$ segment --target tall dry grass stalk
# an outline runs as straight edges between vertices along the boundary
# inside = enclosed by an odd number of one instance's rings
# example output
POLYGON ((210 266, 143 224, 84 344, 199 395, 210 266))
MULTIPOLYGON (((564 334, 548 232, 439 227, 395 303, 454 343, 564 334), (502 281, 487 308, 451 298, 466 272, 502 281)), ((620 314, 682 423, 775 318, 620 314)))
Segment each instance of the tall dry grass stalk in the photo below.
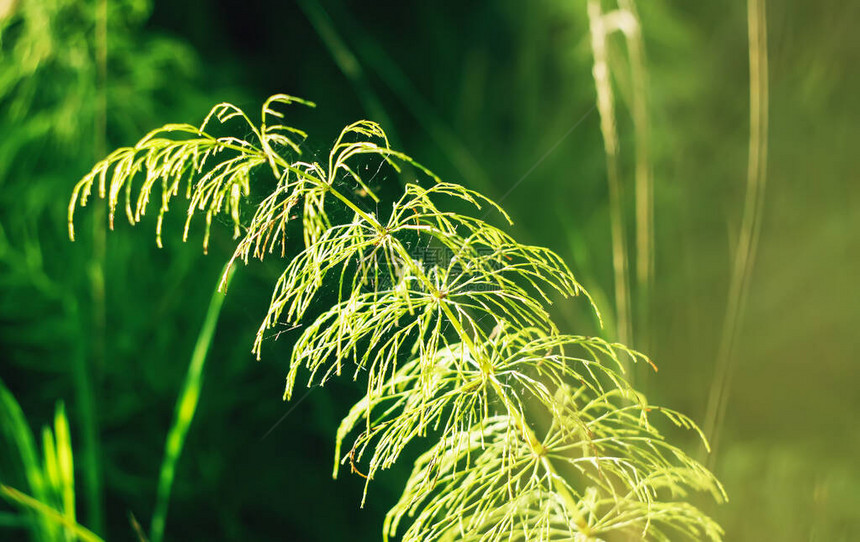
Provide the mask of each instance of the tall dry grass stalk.
POLYGON ((629 344, 632 333, 631 324, 631 306, 629 286, 629 270, 623 208, 623 192, 620 175, 619 146, 615 115, 614 100, 610 75, 607 37, 613 30, 611 15, 603 13, 599 0, 589 0, 587 7, 594 60, 593 72, 597 93, 597 102, 606 156, 607 177, 609 192, 609 207, 612 242, 617 333, 619 340, 629 344))
POLYGON ((635 152, 635 173, 636 273, 637 333, 636 338, 640 348, 647 350, 650 337, 650 299, 653 286, 655 261, 654 250, 654 187, 650 155, 650 122, 647 103, 647 71, 645 65, 645 52, 640 21, 634 0, 617 0, 627 23, 620 27, 625 36, 632 87, 630 106, 634 132, 635 152))
POLYGON ((711 467, 717 457, 720 435, 736 365, 736 351, 738 338, 742 327, 760 232, 767 174, 768 124, 768 62, 765 0, 748 0, 748 20, 750 75, 750 130, 747 181, 742 222, 733 264, 722 336, 717 356, 715 374, 709 394, 704 430, 713 448, 708 461, 711 467))
POLYGON ((588 12, 594 58, 594 74, 606 159, 610 201, 610 213, 618 337, 625 341, 633 341, 635 327, 636 343, 643 348, 649 341, 649 310, 654 271, 654 240, 653 183, 650 156, 650 123, 647 106, 647 75, 641 26, 634 0, 618 0, 618 8, 607 12, 603 11, 599 0, 588 2, 588 12), (628 103, 634 132, 635 148, 634 190, 635 206, 635 295, 631 294, 629 257, 624 211, 624 189, 620 161, 620 149, 612 83, 612 62, 608 40, 614 32, 620 32, 624 38, 627 60, 630 84, 628 103))

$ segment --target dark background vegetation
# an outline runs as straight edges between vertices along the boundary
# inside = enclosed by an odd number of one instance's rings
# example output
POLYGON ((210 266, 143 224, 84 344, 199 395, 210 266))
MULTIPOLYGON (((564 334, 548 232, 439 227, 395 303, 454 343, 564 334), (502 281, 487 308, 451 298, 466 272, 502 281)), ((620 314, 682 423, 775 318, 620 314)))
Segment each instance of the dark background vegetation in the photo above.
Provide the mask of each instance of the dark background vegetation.
MULTIPOLYGON (((76 452, 80 521, 92 527, 93 505, 104 507, 103 533, 111 540, 132 540, 129 514, 148 526, 164 445, 177 395, 221 265, 231 252, 230 228, 220 228, 206 257, 195 243, 179 242, 180 218, 168 223, 165 249, 155 248, 152 220, 133 230, 120 220, 100 257, 98 226, 105 216, 88 208, 78 218, 79 241, 67 241, 65 212, 72 186, 105 153, 166 122, 197 122, 218 101, 232 101, 253 114, 268 95, 283 92, 316 101, 316 110, 296 110, 292 123, 311 133, 307 149, 323 153, 343 125, 365 117, 381 123, 397 146, 446 178, 502 199, 511 216, 517 238, 558 250, 604 310, 608 326, 599 332, 581 299, 557 304, 561 329, 579 333, 615 334, 606 164, 596 103, 585 3, 562 0, 467 2, 266 1, 260 0, 110 1, 107 73, 99 75, 94 2, 20 0, 3 19, 0 65, 0 376, 21 404, 34 430, 50 420, 57 399, 67 402, 76 452), (105 489, 98 505, 83 498, 95 467, 105 489), (83 437, 87 401, 96 413, 95 443, 83 437), (48 15, 44 23, 22 20, 40 11, 48 15), (100 96, 106 97, 104 121, 100 120, 100 96)), ((726 529, 726 540, 856 540, 860 535, 860 369, 860 293, 860 190, 857 148, 860 125, 860 39, 856 31, 860 4, 829 1, 768 3, 770 101, 769 172, 758 251, 740 334, 726 417, 712 463, 731 499, 725 506, 705 505, 726 529)), ((744 3, 659 1, 639 5, 647 58, 651 158, 655 177, 656 275, 645 317, 635 321, 632 347, 644 350, 660 367, 659 374, 636 373, 636 383, 651 399, 702 420, 712 385, 744 199, 749 122, 747 15, 744 3)), ((395 502, 408 469, 405 464, 372 484, 365 510, 359 509, 363 480, 358 476, 329 477, 338 420, 361 394, 361 383, 338 382, 290 404, 280 401, 291 334, 271 340, 260 363, 249 352, 279 266, 274 260, 240 269, 226 302, 206 367, 200 405, 178 468, 167 523, 167 540, 378 540, 384 512, 395 502), (292 413, 263 438, 289 409, 292 413)), ((632 234, 632 127, 620 80, 618 112, 626 218, 632 234)), ((6 443, 0 441, 0 481, 13 486, 22 482, 6 443)), ((25 531, 0 525, 0 538, 18 539, 25 531)), ((678 434, 691 450, 698 446, 691 435, 678 434)))

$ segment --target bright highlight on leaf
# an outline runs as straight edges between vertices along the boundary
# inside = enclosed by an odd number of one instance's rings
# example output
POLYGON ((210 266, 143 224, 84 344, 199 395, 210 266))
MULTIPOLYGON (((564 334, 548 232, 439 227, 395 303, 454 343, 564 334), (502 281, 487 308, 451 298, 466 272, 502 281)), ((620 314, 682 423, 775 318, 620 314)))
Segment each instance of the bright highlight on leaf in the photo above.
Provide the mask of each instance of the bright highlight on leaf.
POLYGON ((75 187, 69 208, 70 236, 76 207, 86 205, 95 187, 108 202, 111 227, 118 206, 133 225, 141 220, 152 200, 159 201, 156 240, 161 243, 163 219, 175 197, 186 201, 185 239, 195 216, 204 217, 203 250, 208 247, 212 219, 225 214, 238 241, 230 263, 293 254, 276 284, 252 349, 258 357, 269 329, 286 324, 304 327, 292 350, 284 398, 292 397, 298 377, 307 373, 309 387, 345 373, 367 381, 367 394, 348 413, 337 433, 334 476, 344 464, 369 482, 396 462, 408 445, 428 447, 416 463, 401 498, 385 520, 384 536, 410 540, 514 540, 721 539, 721 527, 685 500, 690 492, 709 492, 717 500, 726 499, 721 485, 705 468, 663 438, 651 419, 658 414, 676 425, 698 430, 684 415, 651 405, 626 382, 623 372, 628 361, 651 363, 640 354, 598 338, 562 334, 547 311, 553 296, 588 296, 561 258, 547 249, 522 244, 488 222, 447 208, 493 209, 509 221, 503 210, 479 193, 442 180, 408 156, 391 148, 381 126, 365 120, 346 126, 323 162, 301 160, 304 132, 282 123, 284 105, 313 103, 278 94, 264 103, 259 126, 234 105, 218 104, 199 127, 175 123, 151 132, 133 147, 119 149, 102 161, 75 187), (387 165, 392 173, 420 173, 393 205, 387 206, 360 173, 367 160, 387 165), (322 308, 319 292, 334 287, 334 305, 322 308), (266 192, 255 206, 247 200, 257 183, 266 192))

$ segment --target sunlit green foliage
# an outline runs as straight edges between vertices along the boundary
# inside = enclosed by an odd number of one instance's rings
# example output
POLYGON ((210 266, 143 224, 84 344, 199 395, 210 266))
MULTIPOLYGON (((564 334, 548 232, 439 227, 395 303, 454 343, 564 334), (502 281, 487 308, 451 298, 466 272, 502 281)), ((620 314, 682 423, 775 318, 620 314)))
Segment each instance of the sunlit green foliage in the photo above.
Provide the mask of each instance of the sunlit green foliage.
MULTIPOLYGON (((336 302, 340 267, 333 267, 310 301, 300 328, 282 321, 265 333, 260 364, 248 350, 285 261, 272 256, 237 273, 200 374, 188 367, 218 273, 234 249, 229 227, 213 226, 208 257, 180 242, 186 201, 175 197, 163 225, 163 251, 152 240, 158 184, 142 228, 128 229, 120 207, 116 234, 104 237, 106 208, 76 218, 77 242, 68 243, 66 214, 70 184, 113 149, 172 119, 202 120, 213 100, 228 100, 248 110, 278 88, 317 100, 320 110, 293 110, 292 125, 312 128, 314 137, 301 145, 303 160, 323 162, 345 119, 368 118, 380 122, 392 146, 421 157, 440 176, 498 200, 516 223, 504 230, 522 242, 545 245, 575 266, 576 276, 602 310, 600 321, 582 297, 566 299, 549 287, 552 319, 561 331, 622 340, 616 292, 616 261, 629 265, 632 338, 626 344, 660 361, 660 374, 637 362, 624 376, 653 401, 679 409, 723 434, 706 456, 732 499, 727 505, 689 496, 724 528, 726 540, 860 540, 860 471, 856 456, 858 316, 853 294, 860 263, 856 145, 860 123, 857 31, 860 2, 769 2, 759 24, 751 24, 750 2, 722 3, 636 0, 495 2, 372 3, 323 0, 236 3, 223 0, 0 0, 0 376, 27 414, 35 466, 42 468, 41 426, 53 428, 56 402, 65 403, 74 450, 77 521, 109 540, 151 538, 150 519, 165 508, 163 476, 174 465, 165 537, 169 540, 378 540, 380 518, 397 502, 415 459, 443 430, 427 426, 427 438, 402 434, 424 398, 383 390, 373 403, 356 404, 341 432, 340 481, 330 481, 333 432, 366 386, 365 373, 304 390, 305 366, 299 368, 292 401, 280 404, 278 374, 285 373, 296 337, 336 302), (752 115, 751 50, 770 90, 766 106, 756 108, 771 120, 766 137, 750 138, 752 115), (767 195, 744 201, 751 140, 767 150, 767 195), (376 473, 362 511, 356 505, 365 479, 377 448, 397 446, 407 442, 389 471, 376 473), (608 165, 596 90, 614 98, 616 165, 608 165), (587 5, 601 8, 608 76, 595 86, 595 29, 587 5), (612 252, 612 219, 624 222, 628 251, 612 252), (618 167, 622 195, 610 204, 608 168, 618 167), (191 427, 180 427, 188 406, 195 390, 202 390, 191 427), (372 422, 391 407, 398 423, 378 427, 372 422), (758 244, 743 239, 754 223, 762 225, 758 244), (744 264, 748 247, 758 247, 754 271, 744 264), (752 45, 750 31, 767 26, 767 37, 752 45), (744 219, 745 207, 760 215, 760 222, 744 219), (731 333, 731 357, 719 349, 731 333), (370 433, 363 411, 372 408, 370 433), (105 281, 99 303, 99 269, 105 281)), ((0 540, 40 539, 34 524, 63 513, 38 502, 13 444, 0 449, 0 483, 9 487, 0 501, 0 540)), ((415 168, 404 166, 396 181, 360 158, 355 168, 371 191, 336 180, 343 193, 384 220, 415 168)), ((301 252, 303 204, 295 204, 265 245, 290 261, 301 252)), ((241 229, 247 227, 276 180, 263 165, 251 171, 250 194, 239 208, 241 229)), ((408 348, 392 368, 413 383, 421 373, 408 348)), ((666 437, 685 450, 696 449, 696 433, 667 428, 666 437)), ((427 412, 458 392, 457 381, 446 377, 427 412)), ((542 406, 526 403, 539 436, 550 428, 542 406)), ((351 215, 326 198, 332 225, 349 223, 351 215)), ((197 212, 188 235, 200 239, 206 216, 197 212)), ((463 211, 465 206, 443 196, 437 209, 463 211)), ((421 510, 399 522, 397 533, 407 532, 421 510)), ((275 196, 269 212, 284 211, 289 204, 275 196)), ((316 382, 335 364, 330 359, 317 369, 316 382)), ((577 476, 562 465, 563 475, 576 485, 577 476)), ((253 138, 250 128, 237 128, 242 139, 253 138)), ((212 224, 232 221, 228 210, 212 224)), ((638 533, 607 538, 639 539, 638 533)), ((340 368, 353 375, 349 359, 340 368)))
POLYGON ((484 220, 444 208, 454 203, 504 214, 494 203, 474 191, 441 180, 405 154, 392 149, 379 125, 364 120, 347 126, 335 142, 326 162, 303 161, 300 150, 306 134, 281 122, 285 105, 312 103, 277 94, 264 103, 259 127, 241 110, 227 103, 216 106, 199 127, 175 123, 151 132, 132 147, 117 149, 76 185, 69 207, 70 234, 74 236, 74 210, 88 203, 94 191, 107 200, 111 227, 118 206, 132 224, 141 221, 151 200, 158 202, 156 236, 161 243, 163 217, 182 195, 186 201, 185 239, 195 216, 204 215, 203 247, 207 248, 213 219, 224 214, 232 223, 237 245, 231 263, 285 253, 291 221, 301 216, 302 250, 284 266, 253 348, 259 357, 266 331, 281 324, 304 327, 292 350, 285 397, 291 397, 301 369, 309 371, 308 385, 322 384, 345 371, 367 380, 366 395, 347 416, 338 432, 336 466, 343 461, 369 482, 395 462, 410 442, 417 439, 429 449, 417 462, 399 503, 390 512, 385 531, 392 536, 405 518, 411 519, 402 539, 547 540, 557 538, 596 540, 621 534, 666 541, 681 533, 695 540, 720 538, 720 527, 684 500, 689 490, 707 490, 720 501, 725 495, 713 476, 681 450, 665 442, 648 414, 656 410, 678 426, 695 427, 687 417, 651 405, 624 380, 622 360, 643 361, 642 355, 597 338, 561 335, 546 309, 550 290, 569 297, 584 293, 563 261, 549 250, 521 244, 484 220), (389 211, 369 210, 356 192, 378 199, 360 172, 361 160, 371 159, 395 172, 408 165, 424 177, 411 181, 389 211), (253 182, 274 186, 244 224, 241 216, 253 182), (312 317, 321 286, 335 283, 335 305, 312 317), (358 432, 348 453, 341 447, 351 433, 358 432), (226 134, 251 132, 247 139, 226 134))

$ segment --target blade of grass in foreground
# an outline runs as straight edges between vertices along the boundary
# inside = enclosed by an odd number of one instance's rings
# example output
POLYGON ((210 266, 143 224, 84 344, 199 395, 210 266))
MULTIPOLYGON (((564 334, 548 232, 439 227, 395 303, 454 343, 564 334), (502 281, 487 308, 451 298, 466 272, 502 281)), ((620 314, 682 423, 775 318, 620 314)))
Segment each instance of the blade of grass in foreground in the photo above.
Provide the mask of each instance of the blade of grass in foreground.
MULTIPOLYGON (((23 473, 31 492, 35 495, 37 500, 45 501, 47 497, 44 479, 33 435, 19 404, 11 393, 0 379, 0 433, 5 439, 4 447, 8 443, 12 448, 6 448, 9 452, 13 449, 18 451, 23 473)), ((34 523, 32 527, 35 539, 39 539, 41 533, 48 533, 52 529, 50 522, 43 518, 40 526, 34 523)))
POLYGON ((175 468, 182 451, 183 446, 198 403, 202 381, 202 374, 209 348, 210 348, 225 295, 235 268, 229 270, 225 269, 226 275, 223 291, 216 290, 213 294, 203 324, 193 351, 191 361, 176 407, 174 420, 167 437, 160 474, 155 507, 150 528, 150 537, 152 542, 160 542, 163 536, 170 493, 175 473, 175 468))
POLYGON ((63 512, 69 525, 77 524, 75 508, 75 498, 74 465, 70 430, 63 403, 59 402, 56 407, 54 437, 55 443, 55 458, 56 466, 59 476, 59 489, 63 512))
MULTIPOLYGON (((65 517, 64 525, 77 525, 75 502, 74 465, 70 433, 64 405, 61 400, 56 406, 54 432, 47 425, 42 428, 42 440, 44 467, 44 475, 47 497, 38 498, 38 493, 36 500, 46 505, 51 504, 65 517)), ((60 538, 60 534, 55 529, 55 523, 48 522, 44 537, 48 540, 54 540, 60 538)), ((73 536, 69 529, 65 529, 65 540, 74 540, 73 536)))
POLYGON ((102 539, 84 527, 73 521, 70 521, 67 516, 48 506, 28 495, 6 485, 0 485, 0 496, 11 502, 39 513, 43 518, 60 525, 73 532, 77 539, 87 542, 104 542, 102 539))

